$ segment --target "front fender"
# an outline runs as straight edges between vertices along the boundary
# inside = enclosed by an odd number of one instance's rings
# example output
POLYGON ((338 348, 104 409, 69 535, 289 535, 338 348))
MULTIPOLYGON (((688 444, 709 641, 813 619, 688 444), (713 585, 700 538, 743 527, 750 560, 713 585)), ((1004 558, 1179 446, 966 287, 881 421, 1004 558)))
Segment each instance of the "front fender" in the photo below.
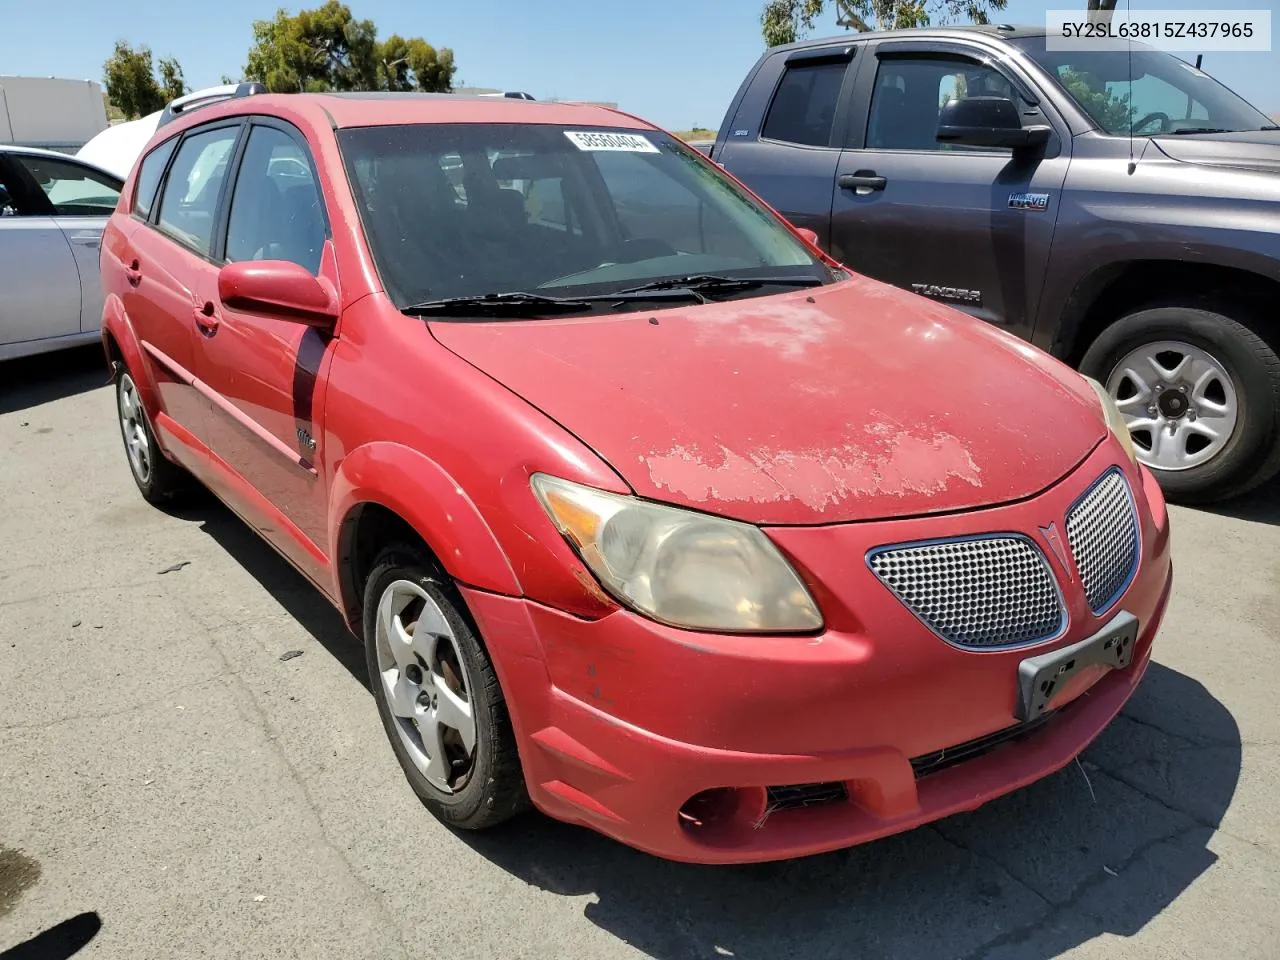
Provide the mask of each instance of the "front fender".
POLYGON ((331 481, 329 499, 329 538, 341 595, 346 603, 353 601, 354 584, 349 581, 352 537, 344 535, 344 527, 359 506, 376 503, 400 516, 421 536, 451 577, 462 584, 495 593, 520 596, 522 588, 502 547, 480 512, 458 482, 435 461, 409 447, 389 441, 377 441, 358 447, 343 459, 331 481))

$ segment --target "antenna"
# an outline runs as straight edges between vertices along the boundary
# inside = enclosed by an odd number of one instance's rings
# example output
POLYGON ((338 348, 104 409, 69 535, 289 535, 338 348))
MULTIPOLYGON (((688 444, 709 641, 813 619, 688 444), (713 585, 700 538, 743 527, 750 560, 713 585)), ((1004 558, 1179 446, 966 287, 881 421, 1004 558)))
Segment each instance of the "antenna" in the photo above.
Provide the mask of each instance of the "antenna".
MULTIPOLYGON (((1132 35, 1127 41, 1128 71, 1128 88, 1129 98, 1127 104, 1129 115, 1129 161, 1127 171, 1129 175, 1133 175, 1136 169, 1136 162, 1134 158, 1133 108, 1132 104, 1133 86, 1132 47, 1132 35)), ((1131 16, 1132 5, 1131 0, 1126 0, 1127 14, 1131 16)))
POLYGON ((1196 58, 1195 66, 1198 71, 1201 67, 1203 59, 1203 54, 1199 54, 1196 58))

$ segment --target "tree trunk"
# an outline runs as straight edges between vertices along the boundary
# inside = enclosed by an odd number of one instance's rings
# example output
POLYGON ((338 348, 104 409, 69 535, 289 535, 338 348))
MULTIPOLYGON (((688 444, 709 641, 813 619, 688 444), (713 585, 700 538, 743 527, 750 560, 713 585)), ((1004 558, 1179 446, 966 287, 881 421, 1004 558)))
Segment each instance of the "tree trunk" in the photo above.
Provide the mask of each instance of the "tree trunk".
POLYGON ((1087 0, 1087 7, 1089 14, 1089 23, 1097 23, 1110 24, 1119 0, 1087 0))

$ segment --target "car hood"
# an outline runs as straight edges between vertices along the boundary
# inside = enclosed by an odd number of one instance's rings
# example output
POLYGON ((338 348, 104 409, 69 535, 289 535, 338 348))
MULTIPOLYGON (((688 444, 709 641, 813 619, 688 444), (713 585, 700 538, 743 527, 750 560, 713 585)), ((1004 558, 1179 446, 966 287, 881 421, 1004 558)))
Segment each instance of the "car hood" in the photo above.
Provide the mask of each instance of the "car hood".
POLYGON ((1206 165, 1280 173, 1280 131, 1264 131, 1260 130, 1231 133, 1154 137, 1153 142, 1163 153, 1176 161, 1206 165))
POLYGON ((437 340, 572 431, 615 469, 638 495, 759 524, 827 523, 960 510, 1015 500, 1036 494, 1066 474, 1104 438, 1106 429, 1090 387, 1069 368, 1019 340, 945 306, 860 276, 822 288, 693 307, 582 318, 472 323, 433 321, 428 326, 437 340))

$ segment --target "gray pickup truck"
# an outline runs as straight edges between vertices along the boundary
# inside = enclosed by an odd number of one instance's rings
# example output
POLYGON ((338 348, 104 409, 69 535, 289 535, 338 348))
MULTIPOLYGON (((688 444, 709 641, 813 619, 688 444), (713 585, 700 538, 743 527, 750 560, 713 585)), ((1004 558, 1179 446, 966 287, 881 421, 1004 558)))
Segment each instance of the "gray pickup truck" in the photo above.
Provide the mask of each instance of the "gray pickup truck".
POLYGON ((1280 469, 1280 131, 1267 116, 1190 63, 1146 46, 1048 52, 1044 29, 991 26, 853 34, 772 48, 758 60, 735 96, 708 154, 799 227, 812 229, 831 255, 862 274, 941 300, 1020 336, 1103 382, 1118 400, 1139 454, 1172 499, 1199 503, 1231 497, 1260 484, 1280 469))

